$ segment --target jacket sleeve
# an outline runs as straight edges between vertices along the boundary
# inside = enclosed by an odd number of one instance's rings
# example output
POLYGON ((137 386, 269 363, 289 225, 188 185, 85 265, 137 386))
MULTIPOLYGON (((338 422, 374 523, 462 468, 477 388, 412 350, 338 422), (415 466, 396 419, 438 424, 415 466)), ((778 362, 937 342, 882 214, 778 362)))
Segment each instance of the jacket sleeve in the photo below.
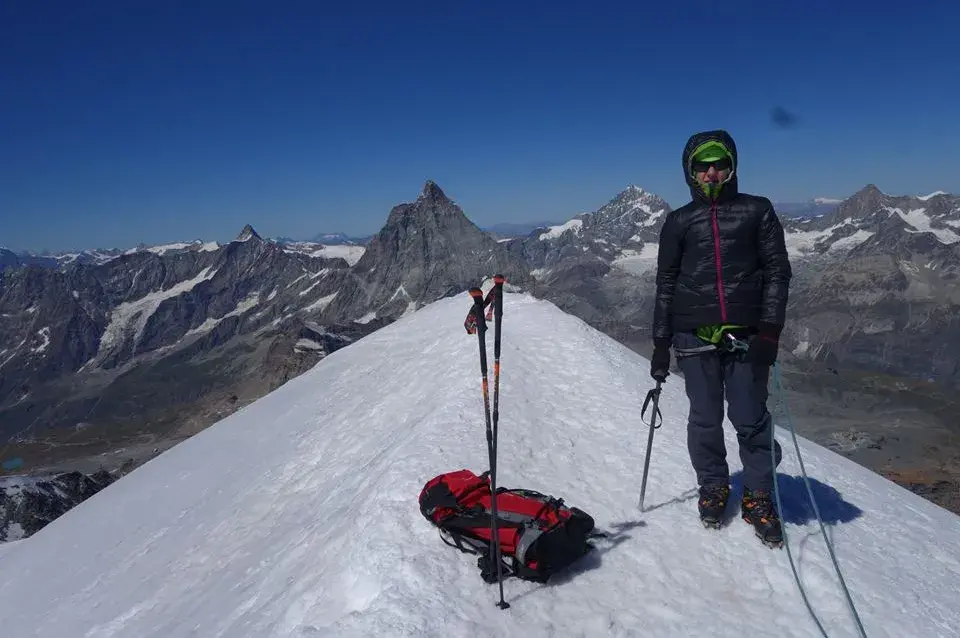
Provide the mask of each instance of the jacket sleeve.
POLYGON ((763 294, 761 314, 761 321, 781 329, 784 325, 789 292, 789 285, 792 275, 792 271, 785 243, 783 227, 771 203, 767 201, 759 226, 758 242, 760 262, 763 273, 763 294))
POLYGON ((656 288, 652 336, 654 340, 673 338, 671 316, 675 288, 680 269, 682 255, 681 238, 674 214, 667 213, 660 235, 657 261, 656 288))

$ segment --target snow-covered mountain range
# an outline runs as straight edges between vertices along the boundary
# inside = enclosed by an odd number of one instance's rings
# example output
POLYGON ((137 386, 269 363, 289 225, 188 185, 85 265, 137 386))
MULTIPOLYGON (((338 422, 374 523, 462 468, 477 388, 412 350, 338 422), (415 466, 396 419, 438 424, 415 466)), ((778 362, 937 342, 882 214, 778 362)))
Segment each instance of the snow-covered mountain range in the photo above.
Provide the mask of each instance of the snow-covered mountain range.
MULTIPOLYGON (((658 233, 671 207, 661 198, 637 186, 628 187, 593 212, 519 236, 505 237, 482 230, 431 181, 414 200, 392 208, 381 231, 361 244, 263 239, 250 225, 228 244, 199 241, 132 249, 62 263, 8 267, 0 271, 0 438, 10 444, 0 462, 17 455, 26 470, 62 471, 78 460, 102 459, 106 469, 145 460, 303 373, 324 357, 441 298, 455 294, 492 272, 503 271, 518 288, 548 301, 643 354, 648 345, 658 233)), ((951 353, 960 350, 960 287, 956 279, 960 265, 960 200, 956 196, 894 197, 868 186, 821 216, 783 220, 796 273, 782 351, 786 364, 810 364, 813 376, 846 366, 923 380, 960 383, 960 364, 951 353)))
POLYGON ((867 368, 928 378, 960 381, 960 362, 952 353, 960 351, 960 322, 957 318, 960 301, 960 197, 944 194, 923 197, 888 196, 871 184, 843 202, 830 215, 786 221, 787 241, 797 275, 791 295, 790 311, 792 319, 787 330, 787 346, 794 356, 836 364, 853 361, 867 368))
MULTIPOLYGON (((777 432, 785 453, 778 478, 791 553, 765 548, 738 516, 738 497, 731 499, 726 529, 705 531, 696 520, 695 478, 687 457, 684 422, 689 407, 681 383, 668 378, 659 404, 666 422, 655 434, 644 511, 636 507, 646 444, 646 427, 640 419, 650 362, 548 302, 519 294, 506 294, 497 451, 498 486, 535 489, 588 512, 608 537, 597 539, 595 550, 545 585, 508 579, 503 585, 509 610, 497 609, 497 587, 481 581, 475 559, 445 544, 416 506, 421 487, 437 474, 464 468, 480 473, 488 467, 475 337, 464 334, 462 320, 471 300, 463 291, 418 310, 328 357, 303 375, 132 472, 26 539, 0 546, 0 615, 6 635, 42 638, 135 636, 139 638, 307 636, 741 636, 763 631, 796 638, 822 636, 816 622, 833 638, 859 637, 810 502, 789 433, 777 432), (797 563, 797 577, 817 621, 811 617, 792 574, 790 558, 797 563)), ((960 610, 954 602, 960 573, 960 518, 802 437, 799 444, 814 496, 858 617, 870 638, 960 635, 960 610)), ((740 458, 730 453, 735 489, 739 489, 740 458)), ((726 433, 727 449, 737 449, 732 427, 726 433)))
POLYGON ((249 224, 232 242, 222 245, 169 246, 127 251, 99 264, 75 262, 59 268, 31 267, 10 268, 0 272, 0 434, 29 446, 66 446, 62 433, 93 423, 108 429, 127 424, 127 436, 172 435, 188 423, 209 420, 294 377, 330 351, 436 299, 467 286, 491 268, 503 269, 520 285, 530 277, 501 244, 474 226, 434 183, 428 182, 416 201, 393 208, 381 232, 365 246, 275 242, 262 239, 249 224))
MULTIPOLYGON (((223 245, 215 241, 205 241, 197 239, 190 242, 179 242, 155 245, 141 244, 131 249, 102 249, 74 252, 44 253, 16 252, 0 247, 0 269, 33 265, 54 268, 65 268, 74 264, 101 265, 123 256, 146 252, 162 256, 171 256, 184 253, 197 252, 214 252, 220 249, 223 245)), ((260 240, 277 244, 291 252, 299 252, 313 256, 342 257, 355 264, 364 249, 362 245, 344 237, 328 235, 321 241, 299 241, 287 238, 263 238, 257 235, 260 240)), ((238 236, 236 242, 257 232, 251 226, 247 225, 238 236)))
POLYGON ((832 252, 845 252, 857 247, 879 234, 874 243, 889 243, 892 236, 903 237, 920 234, 928 234, 940 244, 950 246, 960 242, 960 197, 943 193, 921 197, 888 196, 873 185, 869 185, 847 199, 842 201, 829 213, 795 219, 784 219, 788 234, 788 244, 794 256, 801 257, 821 255, 832 252))
POLYGON ((547 276, 553 267, 565 268, 577 263, 599 259, 606 262, 642 253, 645 245, 657 242, 664 215, 671 207, 658 196, 635 185, 631 185, 594 212, 579 214, 562 224, 535 230, 525 237, 505 240, 508 249, 532 267, 539 279, 547 276))
MULTIPOLYGON (((807 217, 781 216, 795 273, 790 306, 791 319, 784 336, 787 355, 834 365, 848 363, 885 372, 960 382, 960 364, 950 353, 960 349, 960 281, 960 197, 940 192, 920 197, 887 195, 871 184, 843 201, 820 201, 832 211, 807 217)), ((659 198, 632 186, 593 215, 578 216, 561 225, 506 244, 529 262, 541 285, 539 292, 579 316, 625 341, 646 341, 653 293, 659 230, 668 205, 659 198)))

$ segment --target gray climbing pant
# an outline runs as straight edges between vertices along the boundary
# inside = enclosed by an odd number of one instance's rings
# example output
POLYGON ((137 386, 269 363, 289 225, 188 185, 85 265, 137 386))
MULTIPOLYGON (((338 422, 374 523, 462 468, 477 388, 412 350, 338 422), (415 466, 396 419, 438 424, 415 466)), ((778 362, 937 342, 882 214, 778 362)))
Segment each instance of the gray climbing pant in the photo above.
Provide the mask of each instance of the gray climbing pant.
MULTIPOLYGON (((772 490, 774 473, 782 458, 782 450, 775 440, 776 465, 771 460, 772 417, 767 408, 769 366, 759 366, 742 360, 742 355, 718 351, 711 351, 685 357, 677 355, 678 364, 685 379, 685 387, 690 406, 688 421, 688 452, 700 486, 729 485, 730 474, 727 462, 723 428, 725 398, 727 405, 727 414, 736 431, 743 470, 743 487, 752 490, 772 490)), ((675 351, 701 347, 705 343, 692 333, 679 333, 674 336, 673 343, 675 351)))

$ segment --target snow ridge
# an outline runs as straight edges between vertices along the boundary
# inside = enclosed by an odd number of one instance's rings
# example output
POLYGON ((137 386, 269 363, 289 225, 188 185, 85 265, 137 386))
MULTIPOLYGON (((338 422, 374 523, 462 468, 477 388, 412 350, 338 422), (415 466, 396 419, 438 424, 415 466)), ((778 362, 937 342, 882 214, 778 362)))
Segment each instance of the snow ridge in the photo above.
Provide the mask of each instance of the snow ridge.
POLYGON ((539 235, 539 239, 542 240, 554 239, 559 237, 568 231, 572 231, 578 233, 581 231, 583 224, 583 220, 578 218, 574 218, 560 225, 550 227, 547 231, 539 235))

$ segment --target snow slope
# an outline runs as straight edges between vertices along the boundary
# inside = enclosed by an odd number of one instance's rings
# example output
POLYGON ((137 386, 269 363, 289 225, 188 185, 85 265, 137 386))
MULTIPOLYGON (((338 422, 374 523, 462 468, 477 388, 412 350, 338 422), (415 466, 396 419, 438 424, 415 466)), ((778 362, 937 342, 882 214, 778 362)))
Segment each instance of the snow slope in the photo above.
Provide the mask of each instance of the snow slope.
MULTIPOLYGON (((704 530, 695 519, 694 476, 687 461, 684 426, 687 402, 677 376, 668 379, 661 402, 666 422, 656 435, 644 513, 636 507, 647 433, 638 416, 649 382, 648 361, 548 303, 517 294, 506 295, 501 379, 500 484, 549 492, 594 514, 599 527, 613 534, 572 571, 546 586, 512 580, 504 584, 510 610, 496 608, 496 587, 482 583, 474 560, 443 544, 417 507, 422 484, 437 474, 465 467, 481 472, 487 465, 476 340, 462 329, 470 298, 465 294, 425 307, 325 358, 315 368, 139 468, 0 555, 0 611, 5 635, 102 638, 117 636, 155 637, 552 636, 819 636, 794 583, 785 551, 764 548, 739 518, 722 531, 704 530)), ((869 637, 959 636, 960 518, 825 449, 803 442, 802 451, 843 570, 869 637)), ((786 437, 782 479, 792 549, 811 602, 832 638, 857 635, 799 481, 796 459, 786 437)), ((739 467, 732 429, 727 438, 732 469, 739 467)))

